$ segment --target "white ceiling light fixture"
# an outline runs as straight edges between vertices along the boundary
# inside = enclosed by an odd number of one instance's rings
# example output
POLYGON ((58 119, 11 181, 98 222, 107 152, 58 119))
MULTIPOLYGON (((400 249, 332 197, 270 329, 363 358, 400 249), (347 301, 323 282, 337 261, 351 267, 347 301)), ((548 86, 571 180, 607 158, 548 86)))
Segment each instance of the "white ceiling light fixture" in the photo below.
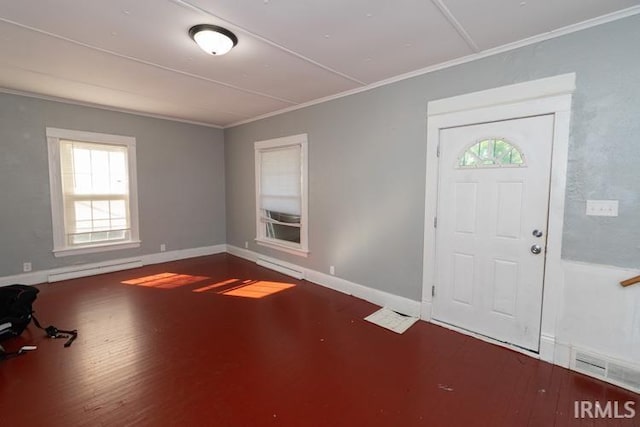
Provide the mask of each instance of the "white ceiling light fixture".
POLYGON ((200 24, 190 28, 189 33, 190 37, 197 43, 202 50, 209 54, 218 56, 223 55, 230 51, 238 42, 237 37, 230 31, 224 28, 215 25, 205 24, 200 24))

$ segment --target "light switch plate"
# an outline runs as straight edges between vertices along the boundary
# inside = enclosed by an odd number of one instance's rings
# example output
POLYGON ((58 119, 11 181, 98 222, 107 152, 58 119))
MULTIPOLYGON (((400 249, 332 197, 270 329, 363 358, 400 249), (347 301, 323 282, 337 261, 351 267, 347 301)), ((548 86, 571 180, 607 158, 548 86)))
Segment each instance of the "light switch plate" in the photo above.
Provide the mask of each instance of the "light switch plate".
POLYGON ((599 216, 618 217, 618 200, 587 200, 586 205, 586 215, 591 216, 599 216))

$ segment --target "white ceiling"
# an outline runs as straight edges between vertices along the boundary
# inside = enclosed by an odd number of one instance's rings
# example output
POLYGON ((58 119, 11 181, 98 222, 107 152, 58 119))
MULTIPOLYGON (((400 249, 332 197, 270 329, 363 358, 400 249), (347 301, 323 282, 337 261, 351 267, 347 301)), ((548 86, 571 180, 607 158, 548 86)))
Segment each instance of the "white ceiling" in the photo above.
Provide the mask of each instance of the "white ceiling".
POLYGON ((357 90, 385 80, 479 53, 606 15, 608 19, 640 12, 639 0, 246 0, 0 0, 0 88, 145 114, 217 126, 226 126, 344 92, 357 90), (225 56, 213 57, 203 53, 187 35, 188 28, 201 22, 225 26, 239 37, 239 44, 225 56))

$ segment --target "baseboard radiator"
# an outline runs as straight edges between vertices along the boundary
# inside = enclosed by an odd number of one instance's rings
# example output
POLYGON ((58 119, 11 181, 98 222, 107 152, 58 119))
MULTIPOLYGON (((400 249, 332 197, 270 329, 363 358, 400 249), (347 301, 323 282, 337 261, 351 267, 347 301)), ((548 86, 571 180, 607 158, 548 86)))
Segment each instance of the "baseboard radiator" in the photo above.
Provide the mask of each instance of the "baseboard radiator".
POLYGON ((632 364, 614 360, 606 356, 574 348, 572 351, 571 364, 571 369, 576 371, 614 384, 640 394, 640 366, 633 366, 632 364))
POLYGON ((271 258, 263 257, 259 257, 256 261, 257 264, 261 266, 281 273, 295 278, 301 281, 304 277, 304 271, 290 264, 271 258))
POLYGON ((69 267, 57 270, 48 275, 48 283, 95 275, 136 268, 144 266, 141 260, 129 260, 127 261, 107 262, 103 263, 82 265, 69 267))

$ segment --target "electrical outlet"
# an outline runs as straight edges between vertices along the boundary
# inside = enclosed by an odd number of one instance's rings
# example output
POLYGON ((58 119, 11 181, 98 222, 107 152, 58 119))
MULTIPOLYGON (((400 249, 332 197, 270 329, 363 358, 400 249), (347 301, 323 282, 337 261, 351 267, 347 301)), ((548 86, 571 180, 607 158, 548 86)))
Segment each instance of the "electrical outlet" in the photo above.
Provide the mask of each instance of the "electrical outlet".
POLYGON ((165 245, 164 243, 160 245, 160 251, 162 252, 166 251, 166 243, 165 245))
POLYGON ((335 266, 331 265, 329 269, 329 271, 331 275, 335 275, 335 266))
POLYGON ((32 263, 30 262, 24 262, 23 265, 23 272, 31 272, 32 270, 32 263))
POLYGON ((245 249, 248 249, 249 246, 248 241, 245 241, 244 244, 245 249))
POLYGON ((586 200, 586 215, 591 216, 601 216, 618 217, 618 200, 586 200))

